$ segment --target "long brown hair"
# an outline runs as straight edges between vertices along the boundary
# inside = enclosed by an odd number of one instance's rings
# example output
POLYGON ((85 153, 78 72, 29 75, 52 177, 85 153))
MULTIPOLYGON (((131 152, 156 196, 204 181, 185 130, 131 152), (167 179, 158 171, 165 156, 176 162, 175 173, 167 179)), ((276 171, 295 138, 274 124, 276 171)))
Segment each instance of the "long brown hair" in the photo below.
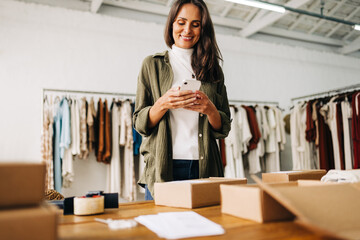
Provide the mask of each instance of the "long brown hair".
POLYGON ((164 36, 166 44, 170 49, 175 42, 173 38, 173 24, 180 8, 186 3, 190 3, 198 7, 201 13, 201 34, 198 42, 193 46, 194 50, 191 59, 191 65, 195 74, 197 79, 201 81, 208 82, 215 82, 219 81, 222 77, 222 71, 220 66, 219 61, 222 61, 222 56, 217 44, 213 24, 207 7, 203 0, 176 0, 173 4, 169 12, 165 29, 164 36))

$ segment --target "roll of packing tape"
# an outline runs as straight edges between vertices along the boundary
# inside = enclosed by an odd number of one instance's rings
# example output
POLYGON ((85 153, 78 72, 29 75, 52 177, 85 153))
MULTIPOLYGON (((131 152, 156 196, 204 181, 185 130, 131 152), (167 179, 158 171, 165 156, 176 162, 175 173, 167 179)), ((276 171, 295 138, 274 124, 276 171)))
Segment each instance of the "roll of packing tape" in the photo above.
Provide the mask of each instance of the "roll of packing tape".
POLYGON ((89 197, 75 197, 74 200, 74 215, 89 215, 103 213, 104 211, 104 196, 96 195, 95 196, 89 197))

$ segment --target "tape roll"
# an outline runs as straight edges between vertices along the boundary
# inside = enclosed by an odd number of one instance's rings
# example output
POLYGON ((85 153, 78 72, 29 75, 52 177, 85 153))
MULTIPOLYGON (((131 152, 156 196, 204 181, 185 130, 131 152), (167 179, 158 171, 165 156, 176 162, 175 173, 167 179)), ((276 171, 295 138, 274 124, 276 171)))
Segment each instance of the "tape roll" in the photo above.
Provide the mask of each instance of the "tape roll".
POLYGON ((74 215, 89 215, 103 213, 104 211, 104 196, 95 196, 91 197, 75 197, 74 200, 74 215))

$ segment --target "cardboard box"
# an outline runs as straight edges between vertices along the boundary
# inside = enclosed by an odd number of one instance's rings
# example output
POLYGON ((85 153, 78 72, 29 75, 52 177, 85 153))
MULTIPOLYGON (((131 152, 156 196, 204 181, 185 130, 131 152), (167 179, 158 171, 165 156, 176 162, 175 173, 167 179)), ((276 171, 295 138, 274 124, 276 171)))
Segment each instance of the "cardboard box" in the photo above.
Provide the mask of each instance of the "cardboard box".
POLYGON ((289 220, 294 218, 294 215, 285 208, 260 188, 256 185, 220 185, 221 193, 221 212, 232 215, 238 217, 251 220, 262 223, 267 222, 281 220, 289 220))
POLYGON ((193 180, 177 181, 161 183, 155 183, 155 196, 154 200, 156 205, 162 205, 174 207, 192 208, 215 205, 220 204, 220 184, 246 184, 248 180, 244 178, 242 179, 214 178, 208 178, 206 179, 197 179, 193 180))
POLYGON ((0 163, 0 191, 1 195, 0 200, 0 208, 19 206, 34 205, 38 205, 44 199, 45 191, 45 171, 46 169, 45 164, 39 163, 0 163))
POLYGON ((12 209, 0 210, 0 239, 13 240, 55 240, 57 237, 57 212, 55 206, 43 205, 38 206, 26 208, 16 208, 12 209))
POLYGON ((322 235, 344 239, 360 239, 360 210, 359 206, 360 192, 360 183, 348 184, 343 183, 335 184, 320 184, 312 186, 284 187, 275 187, 270 184, 263 183, 258 178, 256 181, 261 188, 299 218, 297 222, 322 235))
MULTIPOLYGON (((255 221, 260 223, 283 220, 290 220, 294 218, 294 215, 268 194, 261 189, 258 185, 254 184, 250 185, 220 185, 221 197, 221 212, 238 217, 255 221)), ((294 187, 301 186, 310 186, 327 184, 319 181, 309 180, 301 180, 285 183, 274 183, 269 185, 276 187, 286 187, 290 186, 294 187)))
POLYGON ((300 179, 316 180, 320 180, 326 173, 326 170, 304 170, 300 171, 284 171, 268 173, 262 173, 262 181, 268 183, 278 183, 283 182, 296 181, 300 179))

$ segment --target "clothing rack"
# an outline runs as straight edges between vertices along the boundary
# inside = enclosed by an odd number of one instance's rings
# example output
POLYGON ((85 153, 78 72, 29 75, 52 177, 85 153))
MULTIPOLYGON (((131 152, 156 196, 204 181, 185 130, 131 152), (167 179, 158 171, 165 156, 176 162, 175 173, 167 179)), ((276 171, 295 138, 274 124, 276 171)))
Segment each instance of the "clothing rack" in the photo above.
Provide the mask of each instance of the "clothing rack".
POLYGON ((312 99, 316 97, 321 97, 334 95, 346 92, 349 90, 353 90, 360 89, 360 84, 355 84, 349 86, 340 88, 318 93, 302 96, 294 98, 291 99, 292 102, 302 99, 312 99))
POLYGON ((136 96, 136 94, 125 93, 111 92, 90 91, 77 90, 61 89, 60 89, 55 89, 43 88, 42 90, 42 94, 44 98, 45 92, 54 92, 71 93, 89 94, 100 95, 112 95, 117 96, 128 97, 132 98, 136 96))
POLYGON ((229 104, 244 103, 257 104, 274 105, 279 105, 279 102, 273 101, 263 101, 247 100, 228 100, 229 102, 229 104))
POLYGON ((43 116, 42 116, 44 108, 44 101, 46 93, 57 92, 57 93, 72 94, 70 93, 77 94, 84 94, 103 95, 110 95, 123 97, 130 98, 135 98, 136 94, 128 93, 109 92, 93 91, 76 90, 64 89, 56 89, 46 88, 42 88, 41 91, 42 91, 41 98, 41 124, 40 128, 42 132, 43 126, 43 116))

